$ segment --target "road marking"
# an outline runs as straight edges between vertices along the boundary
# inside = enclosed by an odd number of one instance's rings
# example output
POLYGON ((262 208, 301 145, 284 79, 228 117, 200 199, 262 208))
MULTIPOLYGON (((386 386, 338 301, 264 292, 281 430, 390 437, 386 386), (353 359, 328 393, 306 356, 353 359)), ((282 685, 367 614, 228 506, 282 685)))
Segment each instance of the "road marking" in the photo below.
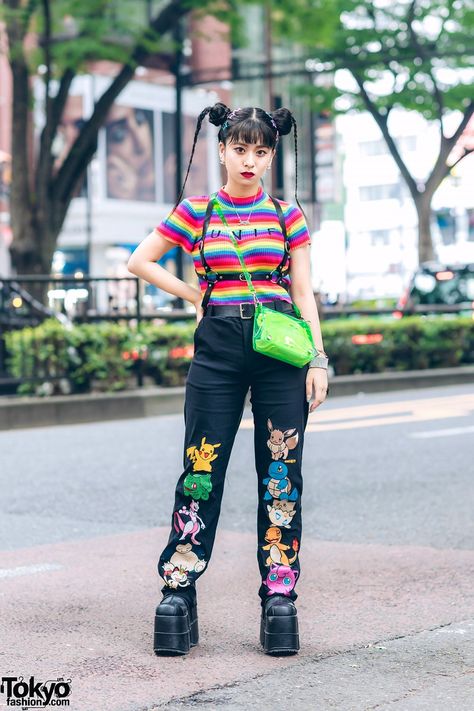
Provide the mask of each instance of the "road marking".
POLYGON ((53 571, 62 569, 63 566, 56 564, 38 564, 36 565, 20 566, 8 569, 6 568, 0 568, 0 579, 5 578, 10 578, 32 574, 53 571))
MULTIPOLYGON (((324 404, 316 411, 309 415, 306 432, 317 432, 352 429, 375 426, 441 419, 446 419, 452 417, 464 417, 474 413, 474 394, 461 394, 457 395, 415 399, 335 408, 324 411, 324 404)), ((253 429, 253 418, 246 418, 241 421, 241 429, 253 429)))
POLYGON ((420 438, 429 438, 433 437, 446 436, 469 433, 474 432, 474 426, 468 426, 464 427, 461 427, 419 432, 411 433, 409 437, 420 438))

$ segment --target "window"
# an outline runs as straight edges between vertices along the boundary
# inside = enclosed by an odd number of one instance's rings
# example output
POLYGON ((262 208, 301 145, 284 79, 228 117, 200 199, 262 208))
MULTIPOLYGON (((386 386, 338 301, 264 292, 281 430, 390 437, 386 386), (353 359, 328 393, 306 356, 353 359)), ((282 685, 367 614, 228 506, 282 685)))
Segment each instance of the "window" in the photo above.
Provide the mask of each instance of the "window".
POLYGON ((467 237, 468 241, 474 241, 474 208, 473 210, 472 208, 467 210, 468 224, 468 230, 467 237))
POLYGON ((440 232, 443 245, 448 245, 456 243, 456 220, 453 211, 448 209, 437 210, 435 214, 436 221, 440 232))
POLYGON ((400 184, 391 184, 389 185, 382 185, 364 186, 360 187, 360 197, 361 201, 365 201, 389 199, 400 199, 400 184))
MULTIPOLYGON (((360 154, 363 156, 370 156, 385 155, 389 153, 388 147, 384 139, 376 139, 378 140, 364 141, 359 143, 360 154)), ((415 151, 416 149, 417 141, 416 136, 402 136, 395 139, 397 147, 401 153, 406 152, 415 151)))
POLYGON ((89 272, 89 268, 87 251, 84 247, 59 248, 53 253, 52 271, 55 276, 66 276, 73 275, 77 272, 81 272, 86 274, 89 272))
POLYGON ((408 152, 416 150, 417 142, 416 136, 403 136, 396 139, 397 146, 401 152, 408 152))
POLYGON ((371 246, 386 246, 390 244, 390 230, 385 230, 375 230, 368 233, 370 238, 370 242, 371 246))
POLYGON ((368 156, 382 155, 387 153, 388 151, 387 145, 383 139, 379 139, 375 140, 369 141, 364 141, 359 144, 360 150, 361 155, 368 156))

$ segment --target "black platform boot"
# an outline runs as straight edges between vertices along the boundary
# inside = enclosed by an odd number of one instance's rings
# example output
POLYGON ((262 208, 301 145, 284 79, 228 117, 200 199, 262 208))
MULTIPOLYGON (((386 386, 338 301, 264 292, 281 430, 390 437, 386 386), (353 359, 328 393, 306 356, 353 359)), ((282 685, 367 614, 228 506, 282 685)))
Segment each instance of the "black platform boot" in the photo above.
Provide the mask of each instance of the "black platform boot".
POLYGON ((196 601, 192 602, 189 598, 178 593, 171 593, 165 595, 156 609, 154 631, 154 654, 179 655, 188 653, 191 647, 198 643, 199 637, 197 607, 196 601))
POLYGON ((300 647, 299 642, 299 634, 297 612, 295 605, 293 601, 283 596, 272 596, 267 599, 262 607, 262 611, 260 631, 260 641, 264 649, 267 654, 283 655, 288 655, 297 653, 300 647))

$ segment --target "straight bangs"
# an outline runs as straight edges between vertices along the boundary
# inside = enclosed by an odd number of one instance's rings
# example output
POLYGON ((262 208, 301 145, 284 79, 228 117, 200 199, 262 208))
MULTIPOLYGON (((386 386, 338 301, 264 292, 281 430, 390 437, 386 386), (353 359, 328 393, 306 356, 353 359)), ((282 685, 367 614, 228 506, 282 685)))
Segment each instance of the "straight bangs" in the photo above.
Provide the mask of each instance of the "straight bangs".
POLYGON ((227 132, 226 138, 226 142, 250 144, 254 144, 272 148, 275 146, 275 136, 271 127, 267 126, 264 122, 256 120, 251 118, 247 118, 230 127, 227 132))

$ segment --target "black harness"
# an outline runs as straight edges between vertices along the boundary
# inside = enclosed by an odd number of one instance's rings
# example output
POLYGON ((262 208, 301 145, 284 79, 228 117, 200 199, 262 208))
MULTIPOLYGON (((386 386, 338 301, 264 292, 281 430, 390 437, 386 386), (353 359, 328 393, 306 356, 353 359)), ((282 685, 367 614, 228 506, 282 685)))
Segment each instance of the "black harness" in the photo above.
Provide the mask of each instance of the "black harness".
MULTIPOLYGON (((208 203, 203 224, 199 247, 201 261, 205 271, 204 278, 208 285, 202 301, 202 307, 205 313, 213 288, 219 279, 246 281, 243 273, 232 273, 223 275, 218 273, 209 266, 204 255, 205 238, 211 217, 215 199, 211 199, 208 203)), ((285 221, 280 203, 271 196, 269 196, 274 204, 278 217, 284 241, 284 254, 280 264, 276 267, 271 272, 257 271, 251 273, 251 278, 259 280, 266 279, 273 283, 282 286, 288 291, 288 284, 284 281, 284 277, 288 274, 289 270, 287 263, 289 259, 290 245, 287 234, 285 221)))

